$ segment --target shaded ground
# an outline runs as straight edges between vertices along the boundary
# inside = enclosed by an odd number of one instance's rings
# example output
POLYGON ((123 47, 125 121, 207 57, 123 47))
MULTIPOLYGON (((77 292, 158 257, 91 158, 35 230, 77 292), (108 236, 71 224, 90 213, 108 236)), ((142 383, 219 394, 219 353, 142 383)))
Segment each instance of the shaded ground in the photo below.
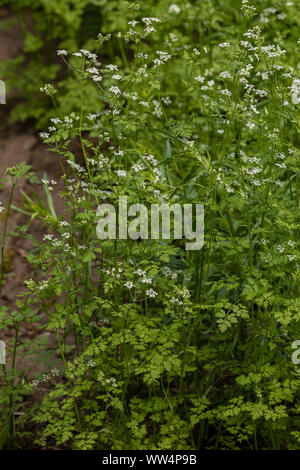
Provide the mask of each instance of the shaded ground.
MULTIPOLYGON (((61 210, 61 202, 57 194, 62 187, 60 179, 61 173, 59 164, 54 153, 49 151, 41 142, 39 137, 33 129, 25 125, 8 125, 7 120, 10 110, 10 96, 6 96, 7 105, 0 105, 0 180, 6 177, 3 189, 0 189, 0 200, 5 208, 7 208, 11 187, 10 178, 5 175, 6 169, 24 161, 31 166, 40 180, 46 172, 48 179, 55 179, 58 183, 56 187, 57 191, 53 193, 54 206, 59 214, 61 210)), ((24 280, 32 277, 33 271, 27 260, 27 254, 32 249, 30 241, 23 238, 9 236, 7 242, 5 250, 5 261, 6 281, 0 295, 0 306, 6 305, 11 311, 14 307, 17 295, 24 290, 24 280)), ((8 31, 1 29, 1 19, 6 18, 8 13, 6 9, 0 9, 0 61, 19 54, 22 48, 22 31, 17 27, 8 31)), ((23 190, 27 195, 33 190, 44 203, 46 199, 42 185, 32 185, 24 180, 18 183, 15 193, 13 204, 18 207, 22 207, 24 203, 23 190)), ((20 342, 26 339, 31 339, 41 335, 48 337, 49 333, 41 332, 37 325, 27 324, 26 329, 23 325, 19 335, 20 342)), ((12 211, 9 219, 8 232, 13 232, 16 226, 28 223, 28 217, 16 211, 12 211)), ((36 221, 30 226, 30 233, 37 238, 42 238, 44 230, 36 221)), ((0 333, 0 339, 8 342, 14 335, 13 328, 0 333)), ((3 211, 0 216, 0 236, 2 240, 5 213, 3 211)), ((39 312, 42 324, 46 320, 44 312, 39 312)), ((49 347, 54 345, 54 338, 49 337, 49 347)))

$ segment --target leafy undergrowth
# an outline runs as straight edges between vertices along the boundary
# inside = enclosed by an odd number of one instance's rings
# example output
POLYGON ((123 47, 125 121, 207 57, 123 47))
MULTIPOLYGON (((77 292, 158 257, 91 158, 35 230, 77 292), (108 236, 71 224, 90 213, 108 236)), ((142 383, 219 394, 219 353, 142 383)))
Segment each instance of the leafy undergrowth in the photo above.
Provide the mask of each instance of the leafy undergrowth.
MULTIPOLYGON (((198 0, 194 2, 138 2, 134 4, 99 1, 104 17, 115 19, 82 49, 72 49, 67 30, 57 55, 66 74, 61 83, 45 83, 41 89, 53 110, 44 102, 44 115, 52 116, 48 128, 39 134, 60 161, 64 190, 59 194, 64 202, 64 215, 57 215, 51 196, 58 181, 37 181, 25 164, 8 170, 13 189, 22 176, 44 185, 47 207, 33 196, 26 196, 23 210, 28 216, 28 224, 18 228, 19 235, 26 237, 32 220, 37 218, 46 230, 42 242, 30 236, 34 247, 28 257, 37 275, 26 281, 15 311, 0 307, 0 329, 15 328, 15 338, 8 347, 11 367, 3 365, 1 388, 1 422, 0 445, 5 448, 137 449, 298 449, 300 441, 299 412, 299 370, 292 360, 292 344, 300 338, 299 261, 299 127, 300 80, 295 51, 299 48, 296 2, 198 0), (186 250, 185 239, 147 239, 144 224, 140 220, 140 239, 98 239, 96 208, 105 202, 117 208, 121 197, 127 196, 128 206, 139 202, 150 208, 152 204, 204 204, 204 244, 200 250, 186 250), (16 368, 16 357, 34 345, 18 345, 18 331, 23 323, 37 323, 42 312, 47 314, 47 323, 41 327, 56 337, 51 369, 30 379, 27 371, 16 368), (72 152, 70 142, 80 141, 80 157, 72 152)), ((3 245, 6 239, 6 223, 11 211, 11 204, 3 210, 3 245)), ((77 1, 80 16, 89 2, 77 1)), ((0 290, 6 277, 2 268, 0 290)), ((43 343, 36 354, 43 356, 43 343)))

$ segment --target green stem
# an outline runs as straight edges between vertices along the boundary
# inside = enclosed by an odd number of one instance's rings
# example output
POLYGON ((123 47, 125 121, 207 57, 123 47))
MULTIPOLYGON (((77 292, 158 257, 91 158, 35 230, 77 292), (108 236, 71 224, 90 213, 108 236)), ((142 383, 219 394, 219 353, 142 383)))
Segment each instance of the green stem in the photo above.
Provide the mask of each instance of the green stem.
MULTIPOLYGON (((67 380, 70 388, 71 391, 73 389, 72 384, 69 377, 68 367, 63 350, 59 337, 59 335, 58 330, 56 336, 59 348, 63 362, 65 367, 67 380)), ((74 404, 74 408, 78 424, 80 428, 81 430, 82 428, 82 426, 78 408, 74 396, 73 398, 74 404)))

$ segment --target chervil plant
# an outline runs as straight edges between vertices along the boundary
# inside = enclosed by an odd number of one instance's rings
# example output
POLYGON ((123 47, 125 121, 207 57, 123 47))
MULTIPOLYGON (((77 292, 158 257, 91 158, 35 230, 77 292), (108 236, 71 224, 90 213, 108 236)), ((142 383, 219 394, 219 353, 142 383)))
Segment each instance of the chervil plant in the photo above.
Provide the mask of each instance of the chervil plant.
MULTIPOLYGON (((103 27, 96 40, 89 40, 89 47, 59 49, 56 54, 70 75, 66 82, 42 84, 41 91, 53 104, 52 118, 39 135, 60 162, 63 186, 60 196, 65 209, 58 214, 51 196, 58 181, 42 179, 49 206, 40 205, 34 197, 26 196, 23 209, 44 227, 44 239, 35 239, 20 227, 19 231, 30 238, 34 247, 28 257, 36 276, 27 280, 14 318, 6 308, 1 311, 2 330, 11 322, 33 321, 40 312, 47 313, 47 322, 41 326, 56 339, 51 369, 34 378, 23 372, 23 383, 16 380, 18 374, 13 361, 10 380, 4 374, 3 385, 10 395, 3 396, 3 420, 15 445, 20 447, 24 422, 11 424, 12 408, 5 397, 17 395, 21 405, 26 393, 36 400, 34 417, 28 412, 27 425, 39 430, 31 433, 34 444, 43 448, 107 449, 299 449, 299 369, 291 362, 292 342, 300 337, 299 266, 299 130, 300 77, 294 53, 297 46, 295 4, 280 1, 273 9, 267 1, 205 2, 139 2, 134 4, 99 2, 110 19, 122 10, 123 18, 103 27), (130 203, 205 204, 205 246, 199 251, 185 251, 184 240, 98 239, 96 210, 101 202, 117 205, 120 197, 125 195, 130 203), (81 144, 78 152, 72 151, 74 140, 81 144)), ((13 347, 13 356, 17 355, 17 339, 13 347)))

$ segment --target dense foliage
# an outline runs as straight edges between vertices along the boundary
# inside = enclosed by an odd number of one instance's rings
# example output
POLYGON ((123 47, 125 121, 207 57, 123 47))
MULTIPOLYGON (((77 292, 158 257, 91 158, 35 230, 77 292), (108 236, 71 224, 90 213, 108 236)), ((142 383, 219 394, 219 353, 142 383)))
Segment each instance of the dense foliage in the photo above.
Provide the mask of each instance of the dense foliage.
MULTIPOLYGON (((296 52, 299 48, 297 2, 251 0, 139 1, 135 3, 99 0, 34 0, 9 2, 25 27, 24 55, 0 65, 20 101, 11 114, 13 120, 35 119, 44 141, 60 161, 64 188, 60 195, 64 202, 65 214, 57 215, 51 196, 57 182, 43 180, 48 206, 27 195, 25 202, 28 224, 17 229, 26 238, 31 221, 37 217, 46 231, 43 240, 32 239, 34 248, 28 257, 37 277, 28 280, 14 312, 0 307, 0 328, 15 327, 16 335, 11 344, 12 368, 3 368, 1 395, 1 422, 0 445, 22 447, 22 443, 43 448, 108 449, 300 449, 299 369, 291 360, 293 341, 300 339, 299 258, 299 130, 300 76, 296 52), (130 203, 203 203, 205 208, 205 243, 200 251, 185 251, 184 240, 99 240, 96 235, 96 207, 104 201, 117 205, 120 196, 126 195, 130 203), (47 312, 48 324, 41 326, 57 337, 49 371, 32 379, 26 370, 17 370, 15 356, 38 350, 42 358, 44 345, 18 344, 18 332, 22 322, 38 322, 39 312, 47 312), (74 153, 70 144, 76 138, 81 144, 80 156, 74 153), (35 405, 28 407, 27 402, 34 395, 35 405), (15 77, 20 66, 24 73, 15 77)), ((13 190, 18 178, 26 177, 37 183, 25 164, 8 170, 13 190)), ((8 220, 11 206, 2 211, 2 222, 8 220)))

